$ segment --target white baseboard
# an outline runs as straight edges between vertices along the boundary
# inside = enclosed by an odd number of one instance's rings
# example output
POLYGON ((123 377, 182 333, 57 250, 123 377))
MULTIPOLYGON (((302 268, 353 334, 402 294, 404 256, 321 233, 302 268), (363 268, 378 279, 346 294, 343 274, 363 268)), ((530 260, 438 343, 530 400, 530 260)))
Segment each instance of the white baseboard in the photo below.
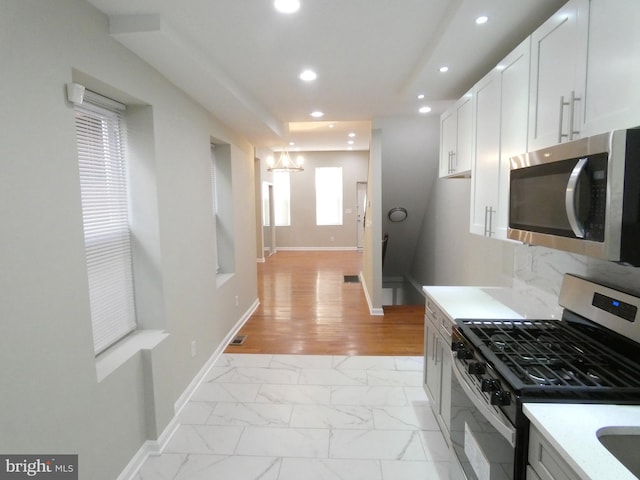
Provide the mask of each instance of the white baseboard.
POLYGON ((202 382, 210 370, 223 353, 228 345, 238 332, 259 306, 259 301, 257 298, 253 304, 237 322, 193 379, 182 394, 174 404, 175 415, 156 440, 147 440, 133 457, 125 468, 116 479, 119 480, 133 480, 136 475, 149 456, 156 455, 160 455, 163 450, 180 425, 178 421, 178 416, 202 382))
POLYGON ((384 312, 383 308, 379 307, 373 307, 373 306, 366 284, 364 276, 361 271, 359 276, 367 302, 371 316, 384 316, 384 312))
POLYGON ((347 246, 325 247, 281 247, 277 247, 277 251, 355 251, 359 248, 355 246, 347 246))
POLYGON ((196 375, 189 385, 175 403, 175 408, 176 416, 179 414, 208 373, 227 347, 231 341, 246 322, 259 306, 259 301, 257 298, 254 303, 237 322, 201 369, 196 375))

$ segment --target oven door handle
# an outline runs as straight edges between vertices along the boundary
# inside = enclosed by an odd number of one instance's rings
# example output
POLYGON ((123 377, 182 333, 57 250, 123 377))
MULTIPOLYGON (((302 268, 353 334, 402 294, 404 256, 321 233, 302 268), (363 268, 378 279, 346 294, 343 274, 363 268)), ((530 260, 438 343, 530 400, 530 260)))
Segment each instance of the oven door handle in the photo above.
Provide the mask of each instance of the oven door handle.
POLYGON ((486 420, 490 422, 493 427, 509 442, 511 446, 515 446, 515 442, 516 432, 514 427, 507 421, 500 418, 488 407, 484 398, 479 395, 467 382, 463 375, 459 370, 458 366, 460 363, 452 352, 452 370, 461 387, 469 399, 480 412, 486 420))
POLYGON ((577 162, 570 175, 567 185, 565 195, 565 206, 568 220, 572 230, 576 237, 581 238, 585 238, 585 231, 584 226, 580 223, 576 209, 576 201, 580 176, 584 170, 588 161, 588 158, 582 158, 577 162))

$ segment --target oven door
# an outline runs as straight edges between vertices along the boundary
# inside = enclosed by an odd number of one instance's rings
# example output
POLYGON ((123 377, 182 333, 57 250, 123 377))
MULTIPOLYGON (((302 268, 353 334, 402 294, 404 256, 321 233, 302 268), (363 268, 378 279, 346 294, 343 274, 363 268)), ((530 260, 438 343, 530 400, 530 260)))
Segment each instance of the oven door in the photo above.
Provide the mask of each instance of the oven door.
POLYGON ((450 431, 453 461, 451 479, 460 480, 514 480, 515 441, 516 429, 503 414, 488 403, 485 397, 466 371, 463 363, 457 360, 453 351, 452 368, 453 372, 451 389, 451 427, 450 431))

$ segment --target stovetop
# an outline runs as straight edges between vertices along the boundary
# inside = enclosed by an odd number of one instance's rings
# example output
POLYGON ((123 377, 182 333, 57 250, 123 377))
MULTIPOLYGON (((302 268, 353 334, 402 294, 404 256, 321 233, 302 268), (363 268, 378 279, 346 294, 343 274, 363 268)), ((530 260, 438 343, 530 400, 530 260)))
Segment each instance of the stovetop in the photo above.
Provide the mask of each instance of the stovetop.
POLYGON ((640 346, 617 335, 584 321, 563 320, 458 320, 458 327, 461 332, 510 385, 517 394, 524 395, 565 397, 578 396, 583 400, 606 398, 612 398, 630 401, 640 401, 640 364, 634 359, 640 359, 640 346))

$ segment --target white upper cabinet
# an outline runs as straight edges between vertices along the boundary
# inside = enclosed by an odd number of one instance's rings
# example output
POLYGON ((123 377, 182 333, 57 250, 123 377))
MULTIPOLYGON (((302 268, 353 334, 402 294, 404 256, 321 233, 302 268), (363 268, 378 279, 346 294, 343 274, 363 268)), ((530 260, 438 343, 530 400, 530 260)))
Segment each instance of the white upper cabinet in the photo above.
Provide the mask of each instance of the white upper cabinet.
POLYGON ((501 73, 501 117, 500 128, 501 132, 500 143, 500 155, 498 201, 497 219, 495 236, 506 240, 508 227, 509 185, 510 157, 524 153, 528 150, 527 134, 529 103, 528 95, 529 90, 531 38, 529 37, 500 63, 501 73))
MULTIPOLYGON (((529 124, 529 150, 535 150, 559 143, 576 139, 582 137, 583 119, 581 113, 584 110, 589 16, 589 0, 571 0, 532 34, 531 57, 529 124)), ((609 32, 613 35, 617 29, 609 32)))
POLYGON ((439 172, 440 177, 452 177, 469 176, 471 168, 472 148, 472 115, 471 94, 469 93, 460 99, 450 108, 441 115, 440 167, 439 172))
POLYGON ((618 0, 614 2, 603 0, 592 0, 590 10, 587 82, 587 90, 584 113, 584 119, 586 134, 593 135, 616 129, 640 126, 640 0, 618 0))
POLYGON ((474 167, 472 173, 471 207, 470 218, 470 232, 491 237, 495 232, 493 223, 497 210, 500 155, 500 113, 501 79, 499 71, 494 70, 477 83, 473 90, 476 123, 474 143, 474 167))
POLYGON ((508 215, 508 199, 509 157, 526 152, 527 146, 528 95, 530 48, 530 38, 524 41, 473 88, 475 124, 474 152, 471 193, 470 231, 476 234, 503 239, 507 239, 508 215))

